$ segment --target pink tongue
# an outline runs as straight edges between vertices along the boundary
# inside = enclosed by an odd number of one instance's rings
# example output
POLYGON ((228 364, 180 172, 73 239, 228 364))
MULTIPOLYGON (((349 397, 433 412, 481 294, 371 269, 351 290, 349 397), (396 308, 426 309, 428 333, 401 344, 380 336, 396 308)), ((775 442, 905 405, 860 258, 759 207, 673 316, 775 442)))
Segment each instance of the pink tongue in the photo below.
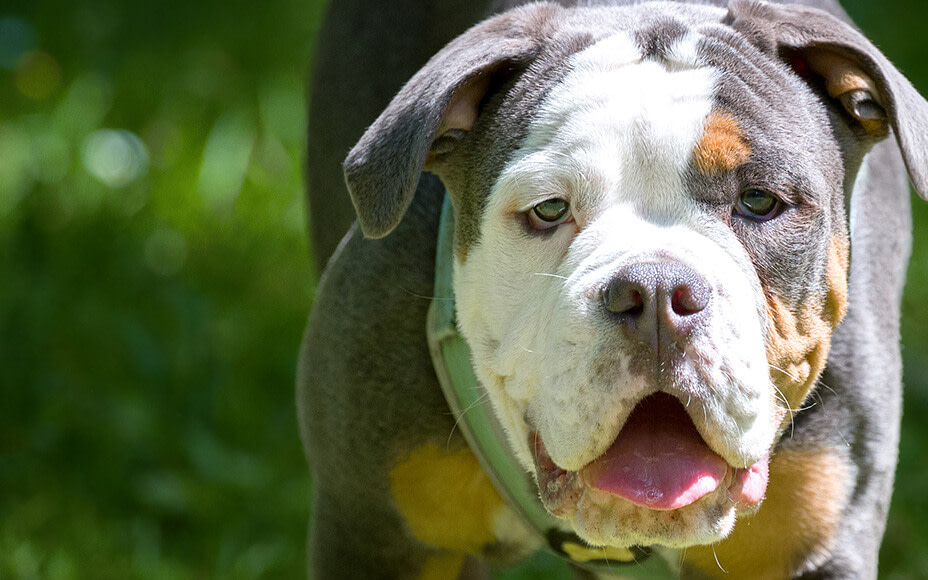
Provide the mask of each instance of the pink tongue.
POLYGON ((669 395, 659 393, 646 398, 636 406, 614 443, 603 455, 583 469, 584 478, 594 488, 617 495, 643 507, 660 510, 676 509, 690 504, 715 490, 726 476, 728 464, 708 447, 701 437, 679 401, 669 395))

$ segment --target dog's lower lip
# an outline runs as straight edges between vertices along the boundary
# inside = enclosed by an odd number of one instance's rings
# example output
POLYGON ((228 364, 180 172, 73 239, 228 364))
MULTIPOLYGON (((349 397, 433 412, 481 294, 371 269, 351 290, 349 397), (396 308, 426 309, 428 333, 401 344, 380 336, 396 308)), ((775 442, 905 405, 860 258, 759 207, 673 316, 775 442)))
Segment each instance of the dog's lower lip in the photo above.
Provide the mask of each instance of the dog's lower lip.
POLYGON ((531 447, 536 466, 536 474, 541 498, 546 508, 554 515, 560 517, 570 517, 576 509, 576 500, 580 490, 577 472, 563 469, 556 465, 548 454, 540 437, 537 432, 531 432, 530 437, 531 447))
POLYGON ((589 487, 615 495, 643 508, 666 511, 685 507, 714 492, 721 486, 727 489, 729 498, 735 506, 748 507, 760 503, 766 490, 768 471, 766 457, 748 468, 735 468, 710 449, 700 436, 680 403, 668 394, 656 394, 640 402, 631 415, 614 443, 603 455, 576 472, 562 469, 550 458, 539 434, 532 432, 531 439, 541 495, 548 510, 557 515, 569 515, 583 487, 589 487))
POLYGON ((769 456, 766 456, 750 467, 735 470, 734 477, 728 488, 730 498, 737 506, 750 507, 757 505, 763 500, 766 490, 769 474, 769 456))

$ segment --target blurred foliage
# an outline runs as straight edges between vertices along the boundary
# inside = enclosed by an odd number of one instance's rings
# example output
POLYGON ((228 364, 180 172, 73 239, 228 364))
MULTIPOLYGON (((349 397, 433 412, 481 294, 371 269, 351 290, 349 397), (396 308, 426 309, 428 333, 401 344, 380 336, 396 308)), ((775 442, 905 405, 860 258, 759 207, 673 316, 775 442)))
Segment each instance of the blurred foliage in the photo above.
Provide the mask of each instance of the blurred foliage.
MULTIPOLYGON (((0 579, 153 578, 298 578, 304 575, 304 541, 310 484, 298 439, 292 389, 296 354, 316 275, 307 252, 301 169, 305 142, 305 83, 322 0, 242 1, 7 0, 0 5, 0 509, 0 579)), ((923 489, 928 473, 924 450, 928 443, 928 302, 928 208, 918 205, 916 251, 905 301, 907 403, 898 484, 882 558, 883 578, 928 578, 928 501, 923 489)), ((925 93, 928 79, 921 34, 927 7, 912 0, 875 3, 847 2, 852 14, 925 93)), ((508 578, 536 578, 549 563, 542 557, 508 578)))
POLYGON ((305 534, 310 482, 298 438, 293 401, 295 359, 315 278, 306 246, 302 162, 305 145, 305 81, 320 5, 302 0, 158 2, 28 0, 0 5, 0 296, 0 578, 297 578, 305 574, 305 534))

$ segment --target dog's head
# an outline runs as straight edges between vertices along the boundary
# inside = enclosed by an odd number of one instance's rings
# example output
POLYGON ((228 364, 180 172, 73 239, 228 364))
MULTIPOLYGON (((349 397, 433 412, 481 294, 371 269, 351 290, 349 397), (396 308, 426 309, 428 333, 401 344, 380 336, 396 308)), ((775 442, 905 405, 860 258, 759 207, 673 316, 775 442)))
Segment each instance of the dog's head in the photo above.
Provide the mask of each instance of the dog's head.
POLYGON ((715 542, 730 531, 737 510, 755 507, 766 493, 768 456, 794 410, 799 409, 826 364, 832 331, 845 315, 849 249, 846 200, 865 154, 878 141, 894 133, 918 191, 928 193, 928 105, 885 57, 849 25, 814 9, 735 0, 728 9, 663 4, 569 10, 550 4, 531 5, 488 20, 453 41, 416 74, 354 148, 345 163, 347 181, 366 236, 386 236, 404 216, 423 167, 441 177, 455 206, 455 279, 459 324, 472 350, 476 370, 521 462, 535 474, 544 503, 553 514, 571 521, 578 534, 595 545, 659 544, 677 546, 715 542))

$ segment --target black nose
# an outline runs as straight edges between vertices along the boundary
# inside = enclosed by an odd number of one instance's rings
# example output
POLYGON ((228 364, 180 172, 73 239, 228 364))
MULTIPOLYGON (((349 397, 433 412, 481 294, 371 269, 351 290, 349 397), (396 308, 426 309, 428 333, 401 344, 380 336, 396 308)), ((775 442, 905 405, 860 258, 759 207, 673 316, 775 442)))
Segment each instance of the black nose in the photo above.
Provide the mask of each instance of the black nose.
POLYGON ((610 315, 635 339, 658 349, 662 342, 671 341, 675 342, 688 338, 693 331, 705 318, 704 314, 712 299, 712 290, 708 283, 691 267, 675 261, 651 261, 631 264, 618 271, 602 291, 602 303, 610 315))

